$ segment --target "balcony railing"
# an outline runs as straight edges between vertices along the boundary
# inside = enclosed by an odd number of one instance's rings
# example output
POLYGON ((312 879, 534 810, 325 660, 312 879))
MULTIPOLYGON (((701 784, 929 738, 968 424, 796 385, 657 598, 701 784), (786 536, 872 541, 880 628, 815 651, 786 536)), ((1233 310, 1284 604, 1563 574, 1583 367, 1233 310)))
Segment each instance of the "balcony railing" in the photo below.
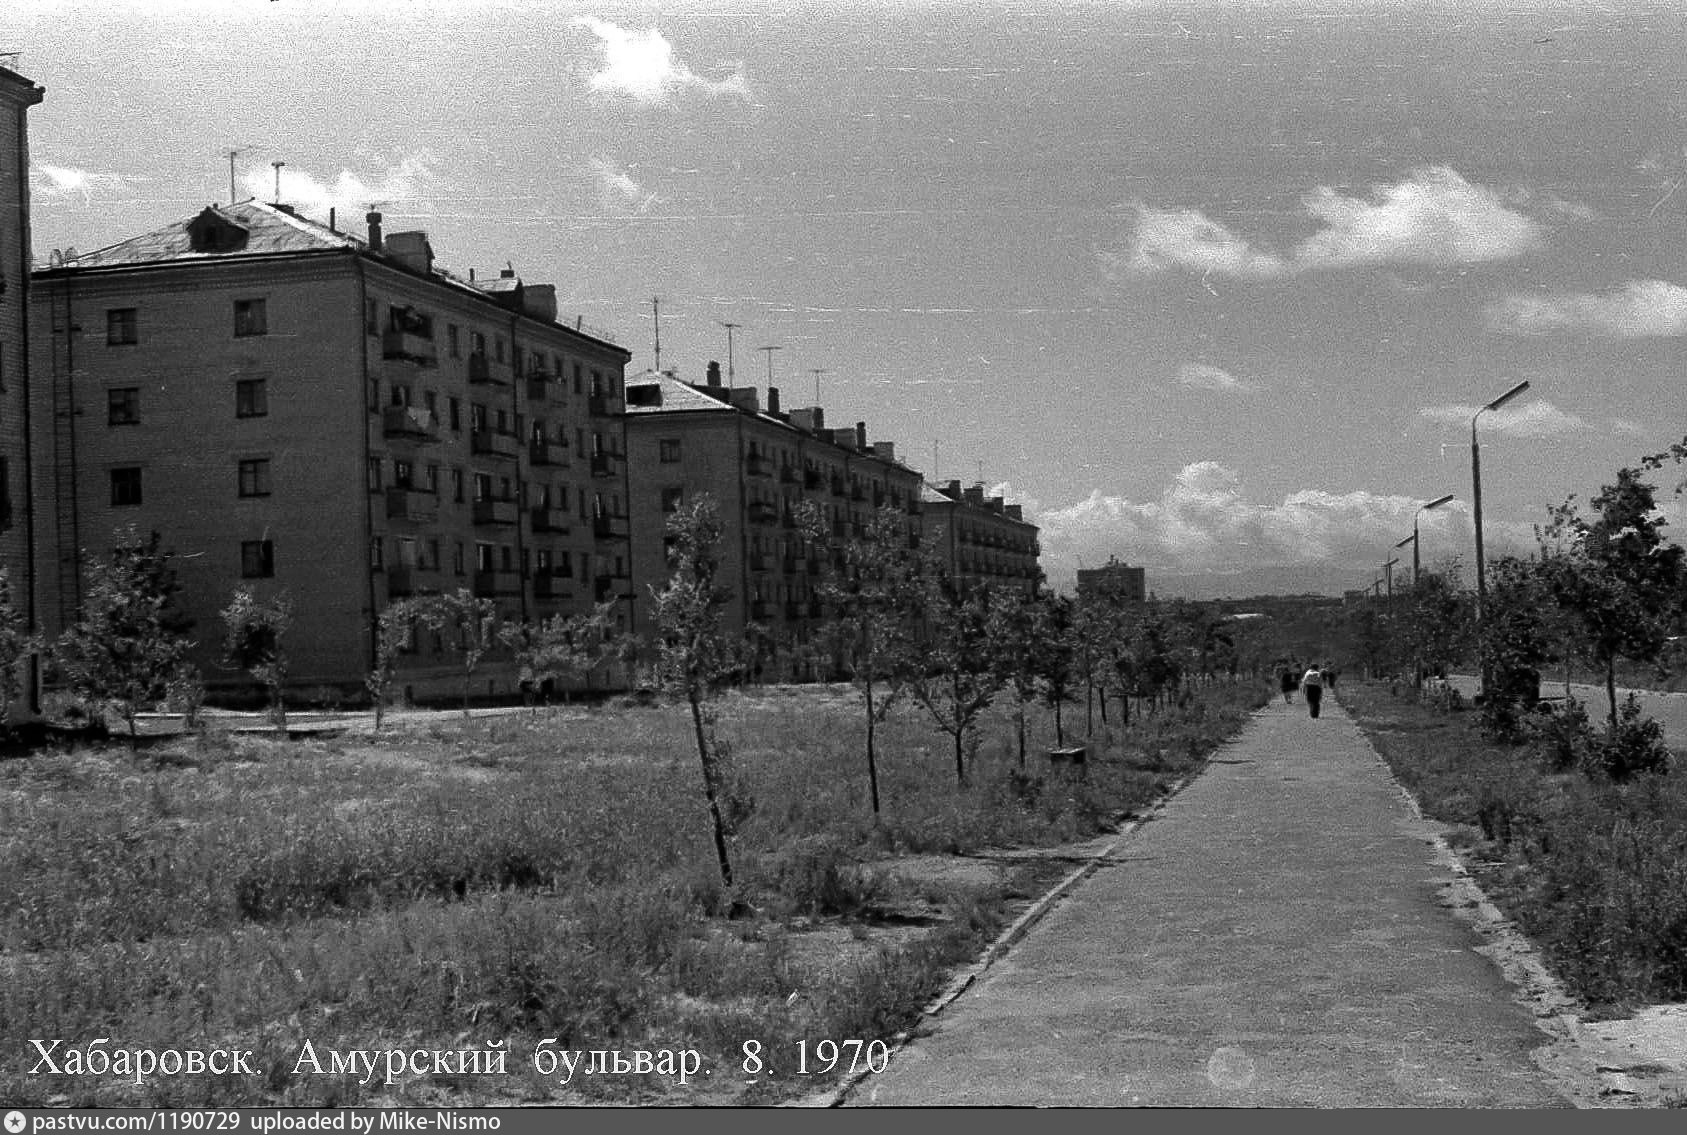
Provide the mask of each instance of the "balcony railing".
POLYGON ((536 440, 530 440, 529 447, 529 459, 531 464, 537 466, 549 466, 566 464, 562 459, 563 454, 559 447, 552 446, 548 441, 536 440))
POLYGON ((831 479, 830 485, 832 494, 840 497, 847 495, 847 487, 845 482, 841 476, 834 475, 831 479))
POLYGON ((388 596, 393 598, 409 596, 415 594, 416 584, 416 569, 403 567, 393 567, 386 571, 388 596))
POLYGON ((605 451, 592 454, 591 459, 591 474, 595 477, 610 477, 618 474, 617 454, 605 451))
POLYGON ((390 328, 382 334, 382 359, 410 362, 422 366, 438 366, 437 349, 431 337, 396 328, 390 328))
POLYGON ((531 510, 531 523, 534 531, 567 534, 571 529, 569 514, 559 509, 540 507, 536 507, 531 510))
POLYGON ((771 560, 767 555, 753 553, 748 557, 749 570, 758 573, 764 573, 770 571, 771 560))
POLYGON ((468 380, 471 385, 509 385, 505 364, 495 364, 483 353, 471 353, 467 358, 467 368, 468 380))
POLYGON ((602 539, 625 539, 628 535, 628 517, 605 514, 600 514, 593 517, 593 533, 595 538, 602 539))
POLYGON ((474 574, 472 583, 474 595, 478 597, 494 597, 518 595, 521 591, 521 577, 516 571, 478 570, 474 574))
POLYGON ((436 494, 403 487, 392 487, 386 490, 386 515, 389 520, 399 520, 428 525, 437 521, 439 514, 439 500, 436 494))
POLYGON ((519 459, 522 445, 521 440, 512 434, 494 432, 490 430, 473 430, 471 434, 471 452, 477 455, 491 456, 513 460, 519 459))
POLYGON ((784 483, 793 484, 798 483, 800 479, 796 467, 788 464, 781 466, 779 473, 779 480, 784 483))
POLYGON ((438 424, 436 416, 424 407, 400 405, 390 405, 383 408, 382 415, 383 437, 394 440, 438 441, 438 424))
POLYGON ((573 579, 548 572, 534 575, 534 594, 537 599, 562 599, 571 598, 573 594, 573 579))
POLYGON ((618 414, 621 410, 618 400, 604 394, 593 394, 588 397, 588 413, 593 416, 606 416, 618 414))
POLYGON ((765 501, 752 501, 748 507, 748 517, 751 523, 767 525, 777 524, 779 518, 779 512, 777 506, 765 501))
POLYGON ((610 575, 596 575, 593 581, 593 593, 595 602, 604 602, 620 598, 616 591, 617 577, 610 575))
POLYGON ((526 385, 527 397, 529 401, 546 401, 551 393, 552 385, 551 375, 543 373, 529 373, 526 379, 526 385))
POLYGON ((746 471, 748 475, 758 477, 772 476, 772 464, 768 459, 758 456, 751 456, 746 459, 746 471))
POLYGON ((514 500, 480 500, 473 503, 473 524, 478 525, 513 526, 519 522, 519 505, 514 500))
POLYGON ((825 476, 818 470, 810 469, 805 471, 803 479, 804 487, 811 490, 823 488, 825 482, 825 476))

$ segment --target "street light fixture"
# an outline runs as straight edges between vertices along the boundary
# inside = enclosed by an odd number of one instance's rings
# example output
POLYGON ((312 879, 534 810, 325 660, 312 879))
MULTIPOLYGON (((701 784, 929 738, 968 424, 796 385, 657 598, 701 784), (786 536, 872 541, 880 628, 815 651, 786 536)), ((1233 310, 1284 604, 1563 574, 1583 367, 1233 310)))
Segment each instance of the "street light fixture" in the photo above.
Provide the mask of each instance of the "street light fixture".
POLYGON ((1409 541, 1413 548, 1413 570, 1412 579, 1414 590, 1417 586, 1420 567, 1418 519, 1422 512, 1438 508, 1454 499, 1454 494, 1447 494, 1421 506, 1414 515, 1414 526, 1412 536, 1407 538, 1395 546, 1400 547, 1409 541))
POLYGON ((1392 567, 1399 562, 1398 557, 1387 560, 1383 566, 1385 572, 1387 583, 1387 593, 1388 599, 1392 602, 1392 567))
POLYGON ((1481 691, 1484 699, 1488 691, 1489 679, 1487 660, 1482 637, 1482 621, 1486 593, 1479 449, 1477 434, 1477 420, 1481 413, 1496 410, 1529 388, 1530 383, 1525 380, 1517 384, 1495 399, 1476 411, 1471 420, 1472 485, 1477 587, 1475 620, 1481 677, 1481 691))

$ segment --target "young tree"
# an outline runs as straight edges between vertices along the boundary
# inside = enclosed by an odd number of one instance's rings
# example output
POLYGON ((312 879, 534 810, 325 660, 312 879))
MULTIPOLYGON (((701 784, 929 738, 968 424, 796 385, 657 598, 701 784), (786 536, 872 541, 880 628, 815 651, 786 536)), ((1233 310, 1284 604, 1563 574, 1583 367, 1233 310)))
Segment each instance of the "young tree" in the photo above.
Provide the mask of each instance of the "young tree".
MULTIPOLYGON (((875 731, 898 696, 910 665, 921 604, 919 560, 905 533, 906 515, 893 509, 882 508, 868 521, 864 534, 842 546, 842 567, 829 557, 828 575, 816 591, 833 613, 821 636, 824 643, 846 658, 852 682, 863 692, 865 705, 865 749, 871 807, 875 818, 881 813, 875 731), (885 696, 874 701, 880 684, 885 688, 885 696)), ((798 522, 807 539, 820 547, 826 543, 825 515, 818 504, 807 500, 798 506, 798 522)))
POLYGON ((390 696, 399 656, 412 646, 419 616, 421 599, 407 597, 391 601, 377 617, 374 666, 364 681, 371 696, 375 711, 374 727, 377 731, 382 728, 386 706, 390 696))
POLYGON ((1043 702, 1054 711, 1057 747, 1064 745, 1063 707, 1073 696, 1082 675, 1075 606, 1071 598, 1045 591, 1038 595, 1038 610, 1033 621, 1035 665, 1040 678, 1043 702))
POLYGON ((119 534, 119 544, 104 561, 85 552, 86 590, 76 622, 59 637, 52 652, 53 665, 75 694, 94 711, 115 711, 127 724, 131 748, 137 741, 136 715, 145 707, 168 698, 172 679, 180 673, 192 644, 185 631, 188 624, 173 603, 179 587, 169 563, 172 554, 161 550, 159 535, 154 531, 144 542, 131 530, 119 534))
POLYGON ((525 697, 536 714, 535 694, 548 682, 586 677, 609 657, 615 649, 613 615, 613 601, 597 604, 590 613, 567 616, 559 614, 535 624, 506 624, 499 632, 499 639, 514 654, 525 697))
POLYGON ((1538 705, 1542 669, 1560 658, 1560 645, 1566 640, 1568 628, 1563 614, 1554 603, 1551 585, 1538 560, 1504 556, 1487 565, 1487 591, 1479 630, 1483 656, 1493 680, 1483 692, 1483 721, 1490 734, 1507 739, 1516 734, 1520 715, 1538 705))
POLYGON ((454 592, 417 598, 417 612, 421 625, 442 635, 459 657, 462 674, 462 711, 464 718, 468 719, 473 674, 484 657, 497 643, 498 612, 495 602, 491 598, 476 597, 468 588, 459 588, 454 592))
POLYGON ((713 829, 714 844, 723 885, 730 889, 734 881, 720 801, 726 786, 726 772, 715 730, 715 701, 721 684, 742 668, 742 641, 724 630, 721 618, 726 596, 716 583, 721 526, 717 504, 709 493, 700 493, 669 515, 665 529, 670 542, 669 563, 672 574, 662 590, 651 589, 659 637, 656 672, 665 689, 688 705, 701 769, 704 794, 713 829))
POLYGON ((1402 599, 1399 625, 1405 649, 1414 662, 1414 686, 1420 686, 1425 670, 1441 674, 1448 665, 1461 659, 1468 653, 1474 624, 1470 594, 1458 586, 1458 563, 1454 558, 1435 570, 1423 572, 1402 599))
POLYGON ((980 716, 1003 686, 1002 676, 992 657, 991 608, 988 591, 982 587, 964 588, 939 575, 927 582, 925 608, 927 636, 922 667, 909 685, 917 702, 925 708, 939 728, 952 738, 958 787, 967 784, 965 752, 980 716))
POLYGON ((1619 658, 1643 663, 1654 661, 1664 651, 1671 626, 1680 613, 1687 570, 1687 550, 1662 538, 1666 523, 1658 516, 1653 486, 1642 478, 1641 470, 1626 468, 1591 501, 1598 514, 1592 521, 1581 516, 1572 498, 1552 511, 1552 519, 1544 534, 1551 546, 1543 556, 1543 567, 1559 605, 1578 620, 1588 657, 1604 671, 1609 707, 1608 727, 1614 738, 1619 728, 1615 670, 1619 658))
POLYGON ((987 627, 990 643, 990 655, 1002 688, 1012 691, 1015 697, 1015 727, 1019 766, 1024 769, 1026 762, 1026 704, 1039 696, 1049 633, 1047 609, 1037 598, 1015 589, 995 591, 990 594, 987 627))
POLYGON ((258 598, 249 587, 242 586, 236 590, 229 606, 220 612, 225 627, 224 648, 225 661, 247 672, 268 690, 272 716, 279 731, 286 734, 286 721, 283 695, 289 664, 282 641, 291 624, 292 606, 290 598, 284 591, 265 601, 258 598))
POLYGON ((13 603, 9 575, 4 567, 0 567, 0 727, 9 726, 12 707, 22 696, 25 688, 24 672, 32 656, 40 650, 40 640, 28 631, 26 615, 13 603))

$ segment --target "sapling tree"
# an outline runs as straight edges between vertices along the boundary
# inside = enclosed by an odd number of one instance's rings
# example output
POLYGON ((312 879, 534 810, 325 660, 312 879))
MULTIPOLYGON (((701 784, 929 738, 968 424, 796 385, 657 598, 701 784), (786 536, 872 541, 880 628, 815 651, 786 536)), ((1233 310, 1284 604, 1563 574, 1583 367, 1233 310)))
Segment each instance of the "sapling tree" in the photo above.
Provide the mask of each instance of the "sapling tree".
POLYGON ((413 646, 416 626, 420 616, 420 599, 408 597, 391 601, 381 612, 376 621, 374 666, 364 680, 374 705, 374 728, 378 730, 383 726, 385 710, 396 674, 398 660, 402 653, 413 646))
POLYGON ((725 888, 733 887, 733 874, 721 804, 727 773, 715 730, 716 702, 721 685, 743 666, 743 640, 727 632, 721 622, 727 595, 717 583, 721 526, 717 504, 709 493, 699 493, 668 516, 666 527, 671 575, 662 589, 651 588, 657 634, 656 675, 670 695, 684 701, 688 707, 700 764, 705 801, 711 822, 719 870, 725 888))
POLYGON ((458 656, 462 677, 462 712, 465 719, 470 716, 469 707, 473 675, 486 654, 497 645, 498 610, 493 599, 475 596, 468 588, 459 588, 454 592, 417 598, 418 620, 422 626, 441 635, 448 646, 458 656))
POLYGON ((1002 687, 1013 692, 1015 699, 1014 717, 1019 766, 1024 769, 1026 762, 1026 705, 1038 697, 1044 669, 1043 660, 1048 635, 1046 608, 1035 598, 1015 588, 990 593, 987 628, 990 642, 990 655, 1002 687))
POLYGON ((613 616, 614 602, 596 604, 590 613, 554 616, 536 623, 507 624, 499 630, 499 640, 512 651, 525 696, 536 714, 535 695, 547 682, 583 678, 605 662, 615 650, 613 616))
POLYGON ((119 543, 105 560, 84 552, 86 589, 76 621, 57 639, 52 651, 53 666, 75 695, 93 710, 115 712, 126 722, 131 748, 137 742, 137 713, 169 698, 171 683, 181 672, 193 643, 186 633, 188 624, 173 601, 179 587, 169 562, 173 555, 160 549, 160 536, 154 531, 144 542, 132 530, 119 534, 119 543))
POLYGON ((4 567, 0 567, 0 726, 9 726, 12 707, 24 693, 24 672, 32 657, 40 648, 39 639, 29 632, 26 614, 13 603, 9 575, 4 567))
POLYGON ((940 576, 927 581, 924 619, 927 630, 923 664, 909 686, 917 702, 924 707, 940 729, 952 738, 958 787, 967 785, 965 753, 980 716, 1003 686, 1000 667, 993 664, 990 599, 984 587, 966 588, 940 576))
POLYGON ((226 662, 245 671, 265 687, 269 697, 272 717, 281 733, 287 732, 283 695, 289 664, 283 641, 292 621, 292 601, 285 591, 261 600, 250 588, 243 586, 236 589, 229 605, 220 612, 225 628, 224 657, 226 662))
MULTIPOLYGON (((846 657, 853 684, 863 692, 865 708, 865 751, 871 808, 875 817, 881 812, 875 732, 899 694, 911 665, 915 646, 914 631, 921 611, 921 562, 905 533, 906 515, 888 507, 879 509, 868 522, 862 535, 843 545, 841 563, 828 556, 829 571, 816 591, 833 612, 820 637, 824 643, 846 657)), ((815 502, 804 501, 797 507, 798 526, 813 545, 824 546, 827 528, 824 513, 815 502)))

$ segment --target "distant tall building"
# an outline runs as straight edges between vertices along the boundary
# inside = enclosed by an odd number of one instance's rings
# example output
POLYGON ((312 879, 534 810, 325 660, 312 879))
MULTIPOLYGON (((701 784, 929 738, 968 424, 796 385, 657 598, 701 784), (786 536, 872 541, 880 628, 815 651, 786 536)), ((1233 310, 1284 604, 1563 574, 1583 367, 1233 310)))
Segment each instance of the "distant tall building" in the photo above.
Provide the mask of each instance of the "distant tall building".
MULTIPOLYGON (((174 561, 199 644, 196 660, 211 685, 245 685, 245 677, 222 665, 220 612, 237 586, 291 593, 295 614, 288 641, 292 684, 358 689, 372 662, 374 620, 393 598, 464 588, 495 601, 506 619, 537 619, 615 600, 629 621, 631 592, 622 384, 629 353, 602 333, 558 319, 554 286, 525 282, 511 270, 476 282, 437 267, 425 232, 384 232, 380 213, 368 213, 365 237, 305 218, 286 206, 247 201, 213 207, 153 232, 37 270, 33 295, 38 494, 43 506, 37 537, 44 623, 54 631, 74 618, 85 586, 78 553, 105 554, 124 530, 159 532, 174 561)), ((420 696, 454 687, 452 654, 436 636, 422 635, 400 665, 399 682, 420 696)), ((475 692, 499 696, 516 688, 508 660, 489 660, 475 692)))
MULTIPOLYGON (((29 297, 32 260, 28 176, 28 109, 42 101, 45 90, 0 64, 0 563, 8 577, 12 602, 34 629, 39 617, 33 554, 36 528, 31 489, 33 463, 30 396, 31 380, 28 341, 31 334, 29 297)), ((23 709, 38 709, 37 670, 32 664, 24 675, 23 709)))
POLYGON ((1093 594, 1111 594, 1133 602, 1146 602, 1145 568, 1131 567, 1111 556, 1104 567, 1077 570, 1077 591, 1080 597, 1093 594))

